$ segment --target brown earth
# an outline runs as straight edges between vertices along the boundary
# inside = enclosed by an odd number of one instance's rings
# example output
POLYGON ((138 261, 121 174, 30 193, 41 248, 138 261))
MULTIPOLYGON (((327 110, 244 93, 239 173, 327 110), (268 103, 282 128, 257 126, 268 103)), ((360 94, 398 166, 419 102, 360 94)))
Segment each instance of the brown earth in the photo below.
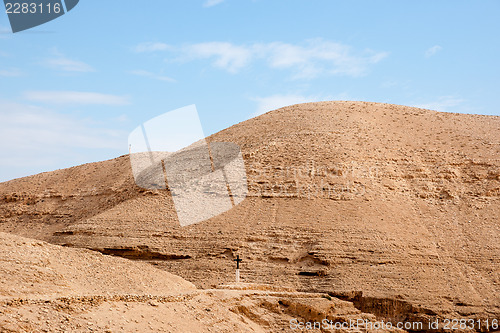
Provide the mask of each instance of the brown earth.
POLYGON ((147 262, 181 276, 202 288, 210 288, 233 279, 235 254, 243 257, 242 277, 244 281, 289 286, 306 292, 322 292, 340 296, 359 290, 355 297, 344 296, 365 312, 372 312, 381 318, 400 319, 429 316, 479 318, 499 318, 500 308, 500 117, 444 113, 395 105, 360 102, 323 102, 297 105, 283 108, 233 126, 208 138, 212 142, 234 142, 241 147, 247 171, 249 195, 240 205, 225 213, 201 223, 182 228, 178 224, 170 195, 166 190, 142 190, 134 184, 128 156, 14 180, 0 184, 0 230, 63 245, 93 249, 105 253, 147 262))
MULTIPOLYGON (((290 320, 295 319, 304 322, 320 322, 324 320, 340 323, 353 321, 362 332, 376 324, 375 315, 362 313, 350 302, 332 298, 325 294, 299 293, 294 290, 264 285, 238 284, 223 286, 219 289, 197 290, 193 284, 179 277, 155 268, 148 264, 103 255, 93 251, 82 249, 67 248, 0 232, 0 332, 262 332, 291 331, 290 320)), ((332 332, 329 326, 323 326, 323 332, 332 332)), ((385 332, 398 332, 398 329, 386 329, 385 332)))

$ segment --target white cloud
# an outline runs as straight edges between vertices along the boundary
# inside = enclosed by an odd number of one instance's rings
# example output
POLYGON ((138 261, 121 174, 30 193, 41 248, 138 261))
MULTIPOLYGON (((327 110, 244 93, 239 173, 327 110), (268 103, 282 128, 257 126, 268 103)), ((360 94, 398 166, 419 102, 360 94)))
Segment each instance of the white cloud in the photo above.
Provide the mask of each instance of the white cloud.
POLYGON ((224 69, 234 74, 247 65, 250 61, 253 55, 252 50, 246 47, 234 45, 226 42, 208 42, 206 43, 193 44, 184 47, 183 52, 186 57, 197 58, 215 58, 213 65, 216 67, 224 69))
POLYGON ((112 105, 116 106, 129 104, 128 97, 90 92, 66 91, 28 91, 24 93, 24 97, 29 100, 51 104, 79 104, 108 105, 112 105))
POLYGON ((163 81, 172 82, 176 82, 176 80, 172 78, 166 76, 160 75, 150 72, 142 70, 132 70, 134 71, 130 71, 129 73, 134 75, 141 76, 158 80, 163 81))
POLYGON ((14 69, 0 70, 0 76, 7 77, 16 77, 23 76, 24 74, 23 72, 16 68, 12 68, 14 69))
POLYGON ((83 62, 77 60, 71 59, 56 51, 53 51, 54 55, 44 61, 43 64, 53 69, 62 71, 71 72, 94 72, 95 70, 93 67, 83 62))
POLYGON ((72 158, 79 158, 84 150, 107 149, 122 149, 127 136, 126 132, 110 128, 100 127, 98 123, 87 118, 83 119, 55 112, 49 109, 26 104, 14 103, 0 100, 0 142, 2 153, 0 157, 0 165, 13 175, 2 175, 3 178, 23 175, 16 172, 17 167, 39 173, 41 169, 54 168, 64 165, 68 165, 68 160, 72 158))
POLYGON ((459 111, 454 109, 456 108, 467 101, 459 97, 449 95, 451 96, 442 96, 433 101, 425 103, 415 104, 413 106, 420 108, 433 110, 443 112, 457 112, 459 111))
POLYGON ((438 45, 436 45, 431 47, 425 51, 425 57, 427 58, 431 57, 441 50, 442 50, 442 47, 438 45))
POLYGON ((130 119, 127 114, 122 114, 114 119, 116 120, 116 121, 120 123, 125 123, 130 121, 130 119))
POLYGON ((145 52, 149 52, 162 51, 169 49, 169 45, 165 44, 166 43, 154 42, 146 42, 138 44, 135 48, 134 47, 135 52, 141 53, 145 52))
POLYGON ((0 39, 6 39, 12 36, 12 29, 11 31, 10 27, 2 26, 0 24, 0 39))
POLYGON ((203 5, 205 7, 210 7, 220 4, 226 0, 206 0, 203 5))
POLYGON ((257 60, 263 61, 269 68, 291 70, 293 73, 292 78, 299 79, 311 79, 323 75, 335 75, 360 76, 366 74, 370 65, 376 64, 389 55, 385 52, 377 52, 370 50, 355 52, 350 46, 321 39, 314 39, 300 45, 281 42, 263 43, 256 43, 248 45, 237 45, 226 42, 210 42, 186 45, 173 50, 181 54, 179 58, 185 61, 196 59, 213 59, 213 66, 226 70, 231 73, 236 73, 257 60))
POLYGON ((296 70, 295 78, 313 78, 323 74, 338 75, 359 76, 365 74, 369 65, 380 61, 387 56, 387 53, 381 52, 366 51, 359 54, 355 54, 350 46, 320 39, 307 41, 306 45, 296 45, 278 42, 256 46, 261 51, 269 64, 271 68, 282 68, 296 70))

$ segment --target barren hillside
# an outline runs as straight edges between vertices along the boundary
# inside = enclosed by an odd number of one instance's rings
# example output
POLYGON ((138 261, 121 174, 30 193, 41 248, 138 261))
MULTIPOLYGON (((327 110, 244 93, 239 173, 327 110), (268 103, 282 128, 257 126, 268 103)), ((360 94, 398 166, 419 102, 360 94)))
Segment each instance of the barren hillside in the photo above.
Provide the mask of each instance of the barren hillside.
POLYGON ((170 195, 164 190, 141 190, 134 184, 128 157, 23 178, 0 184, 0 230, 71 246, 88 248, 132 259, 147 261, 158 267, 177 274, 203 288, 208 288, 233 279, 233 258, 237 253, 244 258, 242 277, 247 282, 287 285, 306 291, 319 291, 339 295, 359 290, 364 296, 351 299, 358 308, 385 318, 405 318, 437 314, 449 317, 495 318, 500 314, 500 117, 443 113, 395 105, 359 102, 324 102, 297 105, 283 108, 233 126, 210 137, 211 142, 233 142, 241 146, 248 177, 249 195, 240 205, 225 213, 201 223, 182 228, 178 224, 170 195))
MULTIPOLYGON (((354 307, 352 303, 329 297, 325 294, 299 293, 293 290, 263 285, 244 284, 221 286, 215 290, 197 290, 194 285, 177 276, 157 269, 146 263, 131 262, 125 259, 106 256, 89 250, 66 248, 0 232, 0 332, 7 332, 245 332, 263 332, 290 331, 290 320, 345 322, 350 320, 363 322, 357 327, 364 330, 375 322, 375 315, 363 313, 354 307)), ((387 329, 383 332, 398 332, 398 329, 387 329)))

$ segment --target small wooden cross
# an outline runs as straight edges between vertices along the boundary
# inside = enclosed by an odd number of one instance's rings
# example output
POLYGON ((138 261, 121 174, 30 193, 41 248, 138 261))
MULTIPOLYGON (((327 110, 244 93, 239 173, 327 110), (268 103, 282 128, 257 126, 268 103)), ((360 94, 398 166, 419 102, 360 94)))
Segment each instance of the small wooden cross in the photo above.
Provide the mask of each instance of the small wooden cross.
POLYGON ((240 262, 244 261, 238 257, 240 256, 238 254, 236 259, 233 259, 233 261, 236 261, 237 265, 236 269, 239 269, 239 266, 240 262))

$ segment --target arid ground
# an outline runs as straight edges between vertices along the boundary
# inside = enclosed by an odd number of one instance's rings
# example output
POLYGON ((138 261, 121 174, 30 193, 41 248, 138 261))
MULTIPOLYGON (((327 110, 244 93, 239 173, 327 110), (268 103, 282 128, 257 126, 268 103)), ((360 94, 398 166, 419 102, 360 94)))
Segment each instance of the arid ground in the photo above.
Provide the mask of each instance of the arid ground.
POLYGON ((241 148, 246 168, 249 194, 241 204, 218 216, 187 227, 180 227, 169 190, 147 190, 135 185, 128 156, 8 181, 0 185, 0 330, 8 332, 41 331, 74 331, 261 332, 291 331, 289 320, 313 321, 327 318, 336 322, 361 317, 369 321, 431 322, 437 319, 468 319, 477 324, 470 330, 496 331, 483 323, 500 319, 500 117, 447 113, 387 104, 342 101, 300 104, 282 108, 238 124, 208 137, 207 142, 234 142, 241 148), (234 285, 235 255, 242 257, 242 284, 234 285))

